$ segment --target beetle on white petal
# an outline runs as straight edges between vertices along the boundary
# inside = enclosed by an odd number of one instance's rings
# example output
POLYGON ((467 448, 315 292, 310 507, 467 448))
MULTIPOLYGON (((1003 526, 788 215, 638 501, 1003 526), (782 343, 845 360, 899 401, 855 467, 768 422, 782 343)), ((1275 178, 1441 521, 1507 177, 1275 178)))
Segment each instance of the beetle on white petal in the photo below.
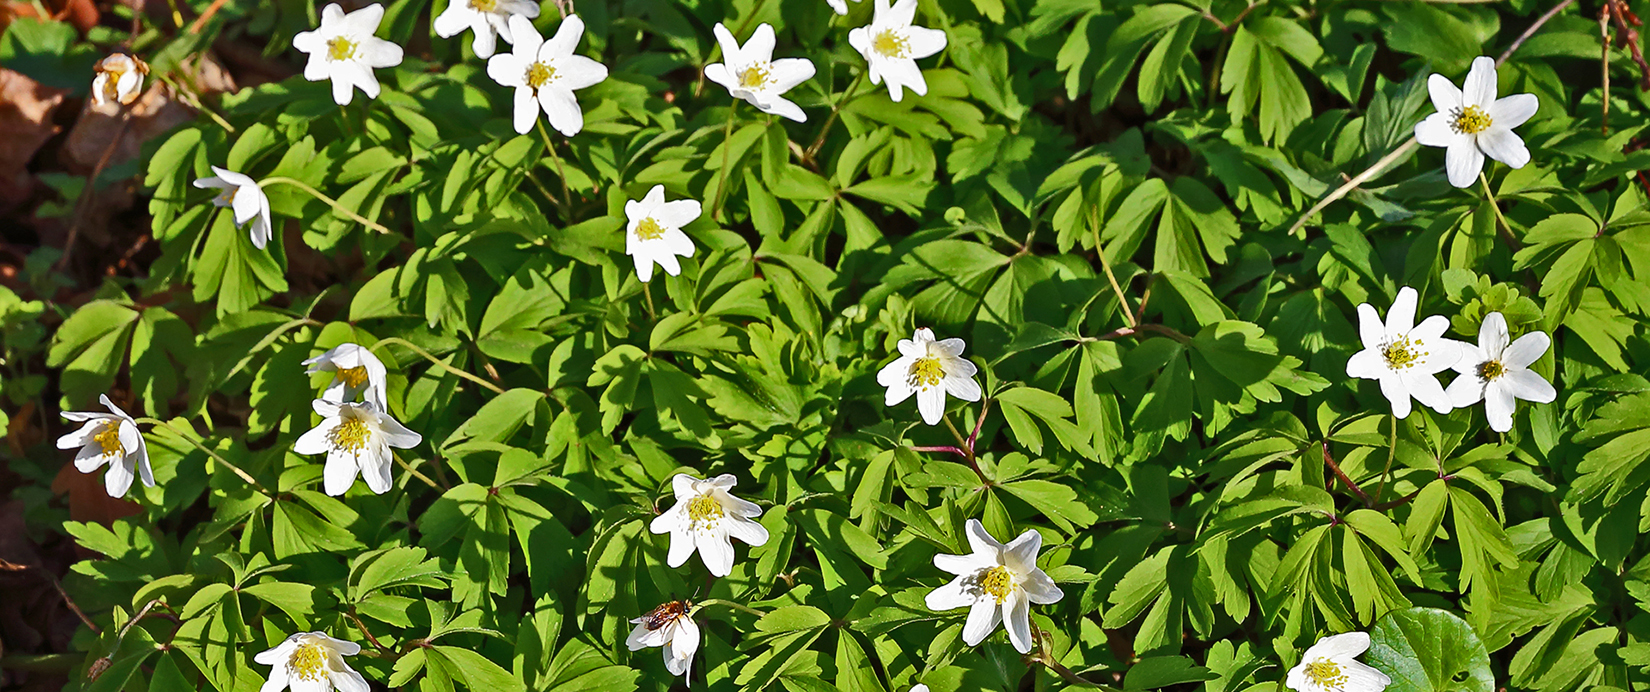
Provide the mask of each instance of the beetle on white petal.
POLYGON ((806 122, 806 115, 798 105, 783 97, 784 93, 813 77, 816 71, 812 61, 802 58, 772 59, 776 41, 773 26, 761 23, 742 47, 723 24, 717 23, 712 30, 723 52, 723 62, 707 65, 704 71, 705 77, 727 89, 731 96, 744 100, 766 113, 776 114, 798 122, 806 122))
POLYGON ((701 205, 697 200, 687 199, 666 202, 663 185, 654 185, 641 201, 627 200, 625 211, 628 221, 626 232, 626 254, 632 256, 638 279, 643 282, 650 281, 655 263, 672 276, 680 275, 680 266, 677 257, 693 257, 695 250, 694 242, 680 229, 701 216, 701 205))
POLYGON ((585 26, 581 18, 576 15, 565 17, 551 40, 545 41, 530 21, 521 14, 509 17, 509 27, 514 40, 512 52, 492 56, 487 65, 487 73, 498 84, 513 89, 513 126, 518 133, 524 134, 531 130, 541 108, 552 127, 568 138, 582 130, 584 122, 582 110, 573 92, 603 82, 608 77, 608 68, 595 60, 573 53, 583 35, 585 26))
POLYGON ((214 177, 201 178, 192 182, 194 186, 201 189, 218 189, 222 192, 212 200, 215 207, 231 207, 237 227, 246 226, 250 221, 249 234, 255 247, 263 250, 272 237, 273 229, 270 202, 258 182, 243 174, 213 166, 214 177))
POLYGON ((321 26, 314 30, 298 33, 293 40, 294 49, 309 55, 304 72, 305 78, 310 81, 330 80, 334 99, 338 105, 347 105, 352 102, 354 88, 358 88, 370 98, 376 98, 382 90, 373 70, 399 65, 403 59, 403 49, 394 43, 374 36, 386 12, 381 4, 375 3, 347 14, 334 2, 323 9, 321 26))
POLYGON ((933 562, 936 567, 956 576, 948 583, 930 592, 925 598, 926 606, 935 611, 970 608, 963 632, 963 641, 970 646, 979 645, 1001 622, 1005 625, 1011 644, 1022 654, 1029 653, 1033 644, 1029 618, 1029 607, 1033 604, 1052 604, 1063 599, 1063 591, 1036 564, 1041 545, 1041 535, 1035 530, 1028 530, 1006 545, 995 540, 977 519, 969 519, 966 525, 967 538, 974 553, 967 555, 936 555, 933 562))
POLYGON ((920 414, 928 425, 936 425, 945 414, 945 399, 947 394, 966 401, 978 401, 981 396, 980 386, 973 378, 977 371, 975 364, 961 356, 967 345, 958 337, 935 342, 933 331, 927 328, 917 328, 910 339, 901 339, 897 346, 902 356, 880 369, 877 383, 887 388, 884 405, 893 406, 916 394, 920 414))
POLYGON ((1431 75, 1428 82, 1429 93, 1436 111, 1414 127, 1414 134, 1422 145, 1446 148, 1446 171, 1450 183, 1457 188, 1469 187, 1480 174, 1486 156, 1518 169, 1528 163, 1531 157, 1522 139, 1512 131, 1535 114, 1540 104, 1535 94, 1518 94, 1497 99, 1497 74, 1494 60, 1485 55, 1474 59, 1463 89, 1458 89, 1448 78, 1438 74, 1431 75))
POLYGON ((445 10, 433 20, 432 27, 439 36, 450 39, 468 29, 473 31, 472 49, 477 56, 484 59, 492 56, 496 51, 498 38, 513 44, 514 39, 509 20, 513 16, 520 15, 530 20, 538 18, 540 11, 539 3, 526 0, 450 0, 445 10))
POLYGON ((934 55, 946 47, 947 37, 944 31, 912 25, 918 0, 901 0, 890 6, 887 0, 875 0, 873 20, 871 24, 851 30, 848 37, 849 43, 867 60, 869 77, 872 84, 886 83, 890 99, 897 102, 902 99, 903 89, 907 88, 920 96, 927 94, 927 83, 915 60, 934 55))
POLYGON ((1383 394, 1391 402, 1392 414, 1399 419, 1406 418, 1412 410, 1411 397, 1442 414, 1452 410, 1450 399, 1435 375, 1454 366, 1461 359, 1463 343, 1441 337, 1450 325, 1448 319, 1438 315, 1430 316, 1419 325, 1414 324, 1419 294, 1408 286, 1401 288, 1383 323, 1372 304, 1364 303, 1358 306, 1360 336, 1364 349, 1354 354, 1347 362, 1346 371, 1349 377, 1378 380, 1383 394))
POLYGON ((758 505, 733 496, 729 491, 737 484, 736 476, 724 474, 705 481, 685 474, 676 474, 671 481, 677 502, 668 510, 653 519, 649 527, 653 534, 670 534, 667 562, 672 568, 682 566, 695 551, 712 575, 722 578, 731 572, 735 554, 730 538, 736 538, 752 546, 761 546, 769 540, 769 531, 754 519, 764 514, 758 505))
POLYGON ((361 649, 360 644, 336 639, 320 632, 306 632, 291 635, 279 645, 254 656, 255 663, 273 666, 268 680, 262 685, 260 692, 279 692, 289 688, 294 692, 371 692, 365 679, 344 661, 343 657, 357 655, 361 649))
POLYGON ((301 363, 308 366, 307 375, 327 371, 336 372, 336 377, 323 392, 322 399, 334 403, 344 403, 359 395, 363 395, 365 401, 373 403, 379 411, 388 411, 386 400, 387 372, 384 365, 369 349, 353 343, 344 343, 301 363))
POLYGON ((1287 673, 1285 684, 1297 692, 1380 692, 1393 682, 1387 675, 1376 669, 1355 660, 1370 647, 1370 637, 1364 632, 1349 632, 1322 638, 1304 653, 1299 664, 1287 673))
POLYGON ((1511 431, 1517 399, 1541 403, 1550 403, 1556 399, 1556 390, 1550 382, 1527 367, 1544 356, 1550 345, 1550 338, 1545 332, 1531 332, 1509 343, 1509 332, 1504 316, 1498 312, 1490 312, 1485 318, 1480 328, 1478 345, 1463 344, 1463 356, 1453 367, 1460 375, 1448 386, 1447 393, 1454 407, 1462 408, 1483 401, 1488 422, 1493 430, 1500 432, 1511 431))
POLYGON ((65 411, 61 414, 67 420, 86 423, 81 428, 57 438, 57 449, 81 448, 74 461, 77 470, 83 473, 91 473, 104 464, 108 465, 105 480, 106 491, 110 497, 124 497, 135 478, 141 478, 145 486, 153 487, 155 483, 144 439, 134 420, 105 395, 100 395, 100 401, 110 413, 65 411))
POLYGON ((408 429, 369 402, 358 404, 316 400, 311 403, 314 411, 323 417, 323 421, 296 441, 293 450, 301 454, 326 454, 323 488, 328 495, 339 496, 348 491, 358 475, 364 480, 371 491, 381 495, 391 488, 392 448, 407 449, 417 446, 422 440, 421 435, 408 429))
POLYGON ((636 626, 627 638, 626 644, 630 651, 638 651, 644 648, 661 647, 666 668, 674 675, 686 677, 690 675, 691 663, 700 642, 700 631, 691 616, 694 609, 692 601, 680 600, 662 604, 646 615, 629 621, 636 626))

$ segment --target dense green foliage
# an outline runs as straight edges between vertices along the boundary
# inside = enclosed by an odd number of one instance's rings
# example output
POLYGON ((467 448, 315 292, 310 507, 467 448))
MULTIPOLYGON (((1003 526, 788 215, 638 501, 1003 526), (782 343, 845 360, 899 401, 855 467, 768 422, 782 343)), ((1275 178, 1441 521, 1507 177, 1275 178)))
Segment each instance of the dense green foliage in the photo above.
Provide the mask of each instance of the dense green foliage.
MULTIPOLYGON (((572 137, 511 129, 511 99, 461 37, 435 38, 428 2, 394 0, 377 35, 409 48, 401 66, 378 71, 384 93, 337 107, 327 85, 296 76, 223 96, 195 121, 148 146, 139 170, 161 255, 140 277, 108 279, 85 304, 0 300, 9 413, 44 386, 65 410, 92 410, 99 394, 168 424, 146 426, 157 486, 132 488, 142 512, 107 526, 73 521, 38 488, 26 493, 33 530, 65 532, 101 558, 77 562, 63 586, 102 631, 77 634, 79 688, 254 691, 270 671, 251 656, 308 629, 364 644, 350 663, 376 684, 424 690, 756 690, 1046 690, 1086 680, 1127 689, 1270 690, 1322 634, 1364 629, 1377 640, 1366 659, 1395 679, 1393 690, 1643 688, 1650 682, 1650 385, 1643 373, 1650 302, 1650 153, 1638 150, 1650 113, 1628 45, 1609 50, 1612 100, 1604 122, 1598 22, 1567 6, 1500 66, 1500 93, 1535 93, 1540 111, 1520 129, 1534 160, 1518 171, 1491 161, 1485 186, 1450 187, 1441 150, 1408 145, 1434 71, 1460 84, 1473 57, 1500 54, 1552 4, 1293 1, 922 0, 916 22, 948 33, 947 50, 922 62, 929 92, 895 101, 868 83, 847 31, 871 22, 872 1, 838 18, 823 0, 573 0, 588 27, 579 51, 608 65, 610 78, 578 93, 585 129, 572 137), (1550 332, 1554 346, 1533 367, 1559 389, 1554 404, 1519 403, 1510 433, 1491 432, 1481 406, 1393 418, 1376 382, 1346 377, 1362 302, 1384 313, 1401 286, 1420 291, 1420 314, 1449 317, 1449 337, 1475 343, 1484 314, 1499 310, 1517 334, 1550 332), (369 346, 388 364, 390 411, 424 440, 400 454, 389 493, 322 494, 322 458, 292 451, 330 372, 305 379, 302 361, 346 341, 369 346), (973 517, 1004 542, 1028 528, 1043 534, 1042 565, 1066 597, 1031 611, 1040 646, 1022 657, 1000 631, 972 650, 960 641, 965 611, 930 612, 923 596, 948 580, 933 555, 968 553, 963 524, 973 517), (647 531, 678 473, 738 476, 736 493, 763 506, 767 544, 737 547, 732 575, 713 579, 698 558, 669 569, 666 537, 647 531), (912 401, 888 408, 875 375, 917 326, 966 340, 986 402, 951 402, 947 424, 924 426, 912 401), (809 115, 803 124, 759 112, 700 75, 719 56, 711 27, 721 21, 742 41, 762 21, 778 29, 777 57, 810 57, 819 74, 787 94, 809 115), (655 186, 704 204, 681 274, 639 282, 625 253, 625 205, 655 186), (628 621, 675 597, 741 603, 697 612, 706 640, 688 681, 665 672, 657 650, 627 650, 628 621), (192 183, 213 167, 302 183, 268 187, 277 238, 262 251, 192 183), (1398 149, 1400 159, 1297 225, 1315 202, 1398 149), (979 420, 978 458, 911 448, 955 445, 979 420), (380 234, 301 189, 307 185, 390 231, 380 234)), ((199 35, 147 24, 132 46, 164 78, 217 37, 258 42, 298 69, 291 37, 318 25, 318 6, 229 0, 199 35)), ((13 35, 54 30, 20 19, 0 42, 0 57, 55 75, 91 51, 13 35)), ((44 439, 9 467, 44 488, 69 457, 44 439)), ((548 2, 536 24, 547 37, 562 20, 548 2)))

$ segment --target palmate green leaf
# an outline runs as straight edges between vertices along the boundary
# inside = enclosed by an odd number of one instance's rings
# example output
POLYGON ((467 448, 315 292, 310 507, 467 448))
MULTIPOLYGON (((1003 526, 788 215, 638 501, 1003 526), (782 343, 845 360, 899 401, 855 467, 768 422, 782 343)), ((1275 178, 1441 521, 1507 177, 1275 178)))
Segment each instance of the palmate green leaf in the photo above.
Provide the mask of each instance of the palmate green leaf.
POLYGON ((1305 60, 1321 53, 1315 41, 1301 42, 1302 30, 1282 27, 1293 22, 1279 18, 1266 18, 1265 22, 1256 22, 1258 29, 1252 32, 1246 23, 1235 31, 1221 74, 1220 87, 1222 93, 1229 94, 1228 111, 1236 121, 1258 112, 1258 125, 1263 142, 1285 141, 1294 128, 1311 116, 1311 104, 1298 75, 1285 59, 1285 54, 1309 69, 1313 65, 1305 60))
POLYGON ((1371 647, 1364 657, 1365 662, 1383 672, 1394 681, 1387 689, 1399 692, 1442 692, 1449 689, 1467 692, 1493 692, 1497 686, 1490 665, 1488 652, 1470 625, 1449 612, 1433 608, 1413 608, 1389 613, 1370 630, 1371 647))

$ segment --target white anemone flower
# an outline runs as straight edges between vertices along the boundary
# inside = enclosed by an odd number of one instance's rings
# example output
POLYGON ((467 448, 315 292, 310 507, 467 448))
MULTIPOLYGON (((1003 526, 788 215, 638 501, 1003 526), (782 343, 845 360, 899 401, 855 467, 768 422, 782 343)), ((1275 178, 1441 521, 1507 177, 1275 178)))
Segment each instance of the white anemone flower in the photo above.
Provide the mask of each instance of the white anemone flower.
POLYGON ((1391 402, 1392 414, 1399 419, 1406 418, 1411 411, 1411 397, 1440 413, 1447 413, 1453 409, 1449 397, 1434 375, 1454 366, 1461 359, 1463 343, 1441 337, 1449 326, 1448 319, 1439 315, 1430 316, 1419 325, 1413 325, 1419 296, 1414 289, 1406 286, 1400 290, 1383 323, 1372 305, 1365 303, 1358 306, 1360 335, 1364 348, 1349 359, 1346 368, 1348 377, 1378 380, 1383 394, 1391 402))
POLYGON ((237 228, 251 222, 249 230, 251 240, 256 248, 264 249, 273 235, 272 215, 268 198, 258 183, 249 176, 213 166, 215 176, 195 180, 192 185, 201 189, 220 189, 220 194, 212 200, 216 207, 231 207, 237 228))
POLYGON ((370 350, 355 343, 344 343, 302 362, 308 367, 306 374, 314 374, 325 371, 336 372, 336 377, 322 393, 322 400, 334 403, 343 403, 363 394, 365 401, 372 403, 381 411, 388 411, 386 400, 387 374, 385 366, 370 350))
POLYGON ((69 421, 86 423, 80 429, 61 436, 57 441, 57 448, 65 450, 81 447, 73 463, 81 473, 91 473, 104 464, 108 464, 105 480, 106 491, 110 497, 123 497, 128 491, 135 477, 141 477, 145 486, 153 487, 155 483, 147 452, 146 443, 134 420, 105 395, 100 395, 100 401, 110 412, 62 412, 62 416, 69 421))
POLYGON ((254 662, 273 667, 268 679, 262 686, 260 692, 280 692, 290 687, 293 692, 371 692, 367 682, 343 660, 343 656, 354 656, 362 650, 359 644, 336 639, 320 632, 305 632, 291 635, 280 644, 255 656, 254 662))
POLYGON ((848 37, 850 43, 867 61, 871 84, 881 84, 886 80, 890 98, 897 103, 902 99, 902 89, 909 88, 919 96, 927 94, 927 84, 915 60, 934 55, 946 47, 948 39, 943 31, 912 25, 918 0, 899 0, 891 8, 886 0, 875 0, 873 20, 871 24, 851 30, 848 37))
MULTIPOLYGON (((827 0, 828 3, 837 15, 844 16, 848 14, 849 9, 847 4, 847 0, 827 0)), ((853 0, 857 3, 862 0, 853 0)))
POLYGON ((804 58, 771 59, 776 41, 772 25, 761 23, 742 47, 722 23, 717 23, 713 30, 723 54, 723 62, 707 65, 704 70, 705 77, 727 89, 732 97, 744 100, 764 112, 779 115, 798 122, 806 122, 806 115, 798 105, 783 97, 784 93, 813 77, 816 71, 812 62, 804 58))
POLYGON ((512 52, 492 56, 487 65, 487 74, 499 84, 514 89, 513 124, 517 133, 524 134, 531 130, 541 107, 552 128, 570 138, 581 131, 584 123, 582 110, 573 92, 603 82, 608 76, 608 68, 595 60, 573 53, 584 32, 584 23, 576 14, 566 17, 550 40, 544 41, 532 23, 521 14, 509 18, 509 27, 514 39, 512 52))
POLYGON ((1463 355, 1453 368, 1460 374, 1446 390, 1452 404, 1461 409, 1483 400, 1487 419, 1492 429, 1498 432, 1511 431, 1516 399, 1549 404, 1556 399, 1556 391, 1551 383, 1527 367, 1545 354, 1550 345, 1550 337, 1544 332, 1531 332, 1510 343, 1506 320, 1500 312, 1491 312, 1485 318, 1480 328, 1478 345, 1463 344, 1463 355))
POLYGON ((625 211, 628 221, 626 233, 626 254, 633 257, 637 278, 643 282, 650 281, 655 263, 672 276, 680 275, 680 266, 676 256, 691 257, 695 254, 695 244, 680 228, 701 216, 701 205, 697 200, 687 199, 666 202, 663 185, 654 185, 641 201, 633 200, 627 201, 625 211))
POLYGON ((1364 632, 1349 632, 1322 638, 1304 653, 1299 664, 1289 671, 1286 678, 1286 685, 1297 692, 1379 692, 1392 683, 1391 679, 1381 671, 1354 660, 1370 647, 1370 637, 1364 632))
POLYGON ((1063 599, 1063 592, 1036 564, 1042 537, 1036 530, 1027 530, 1006 546, 993 538, 975 518, 966 523, 967 538, 973 551, 971 555, 935 555, 933 562, 936 567, 956 576, 949 583, 930 592, 924 601, 931 610, 940 611, 968 607, 970 611, 963 630, 963 641, 970 646, 979 645, 1002 621, 1012 645, 1022 654, 1029 653, 1032 647, 1029 613, 1030 604, 1051 604, 1063 599))
POLYGON ((398 66, 403 60, 403 49, 395 43, 375 37, 385 11, 382 5, 376 3, 347 14, 334 2, 323 9, 321 26, 315 30, 298 33, 293 40, 293 48, 310 55, 303 74, 308 81, 330 80, 334 99, 338 105, 348 105, 353 100, 353 90, 357 87, 370 98, 377 98, 381 89, 373 69, 398 66))
POLYGON ((933 332, 927 328, 917 328, 910 339, 903 339, 897 342, 901 357, 888 364, 878 374, 878 383, 887 388, 885 404, 894 407, 915 393, 921 416, 928 425, 936 425, 945 414, 945 394, 967 401, 978 401, 981 396, 980 387, 973 377, 977 371, 975 364, 961 356, 967 345, 958 337, 935 342, 933 332))
POLYGON ((929 692, 928 686, 924 684, 917 684, 911 688, 909 692, 929 692))
POLYGON ((769 531, 754 519, 764 512, 755 504, 736 497, 727 492, 737 484, 736 477, 728 473, 705 481, 685 474, 676 474, 672 480, 676 503, 668 510, 653 519, 649 528, 653 534, 671 534, 667 562, 672 568, 681 566, 696 550, 712 575, 722 578, 730 573, 734 559, 734 552, 730 539, 736 538, 752 546, 761 546, 769 540, 769 531))
POLYGON ((636 626, 628 636, 626 643, 630 651, 638 651, 644 648, 662 647, 664 663, 668 671, 675 675, 687 677, 690 673, 692 659, 700 644, 700 630, 692 618, 693 604, 687 600, 666 602, 644 616, 629 621, 636 626))
POLYGON ((1446 169, 1449 182, 1457 188, 1469 187, 1481 173, 1485 155, 1516 169, 1528 163, 1531 157, 1522 139, 1511 131, 1535 114, 1539 106, 1538 98, 1531 93, 1519 94, 1497 99, 1496 63, 1486 55, 1474 59, 1462 91, 1441 74, 1431 74, 1428 84, 1431 99, 1437 111, 1415 126, 1414 134, 1422 145, 1446 148, 1446 169))
POLYGON ((452 38, 467 29, 473 30, 472 49, 479 58, 489 58, 496 52, 497 40, 501 38, 510 43, 514 42, 513 34, 508 21, 510 17, 520 15, 530 20, 538 17, 540 12, 539 3, 526 0, 450 0, 445 10, 433 20, 432 25, 436 33, 443 38, 452 38))
POLYGON ((92 86, 92 96, 95 104, 101 106, 110 101, 116 101, 122 105, 129 105, 141 94, 145 77, 149 71, 149 66, 140 59, 121 53, 116 53, 105 57, 94 66, 95 77, 92 86))
POLYGON ((294 445, 294 451, 303 454, 327 454, 324 473, 324 489, 327 495, 340 496, 348 490, 358 475, 363 478, 371 491, 379 495, 387 492, 391 485, 392 448, 409 449, 423 441, 421 435, 408 429, 372 404, 336 403, 316 399, 311 406, 325 420, 299 438, 294 445))

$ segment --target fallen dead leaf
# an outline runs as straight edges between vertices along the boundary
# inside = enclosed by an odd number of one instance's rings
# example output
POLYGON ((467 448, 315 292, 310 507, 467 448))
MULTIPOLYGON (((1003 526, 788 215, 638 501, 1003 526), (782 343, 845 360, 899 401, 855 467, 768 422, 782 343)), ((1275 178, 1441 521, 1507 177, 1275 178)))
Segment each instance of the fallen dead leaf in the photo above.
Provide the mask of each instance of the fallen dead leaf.
POLYGON ((26 200, 34 188, 34 179, 26 172, 27 165, 42 145, 58 132, 59 128, 52 122, 52 115, 65 98, 66 91, 43 86, 22 74, 0 67, 0 131, 7 134, 0 138, 0 213, 26 200))
POLYGON ((70 517, 74 521, 94 522, 111 527, 115 520, 141 513, 141 506, 128 500, 107 496, 102 471, 87 474, 79 472, 74 466, 73 461, 64 463, 52 484, 52 490, 60 495, 67 494, 70 517))

